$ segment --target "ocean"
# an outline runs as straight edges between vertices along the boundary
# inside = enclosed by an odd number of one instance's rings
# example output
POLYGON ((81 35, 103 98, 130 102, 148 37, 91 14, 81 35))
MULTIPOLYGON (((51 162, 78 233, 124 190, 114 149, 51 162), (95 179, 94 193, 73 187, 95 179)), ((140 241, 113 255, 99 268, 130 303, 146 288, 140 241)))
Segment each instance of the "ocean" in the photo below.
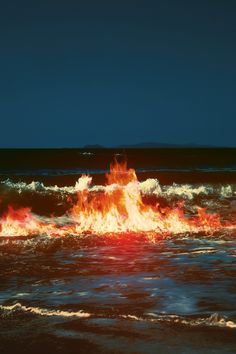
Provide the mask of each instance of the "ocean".
POLYGON ((179 354, 211 353, 236 353, 236 149, 185 148, 139 149, 89 149, 16 149, 0 150, 0 353, 109 353, 173 353, 179 354))

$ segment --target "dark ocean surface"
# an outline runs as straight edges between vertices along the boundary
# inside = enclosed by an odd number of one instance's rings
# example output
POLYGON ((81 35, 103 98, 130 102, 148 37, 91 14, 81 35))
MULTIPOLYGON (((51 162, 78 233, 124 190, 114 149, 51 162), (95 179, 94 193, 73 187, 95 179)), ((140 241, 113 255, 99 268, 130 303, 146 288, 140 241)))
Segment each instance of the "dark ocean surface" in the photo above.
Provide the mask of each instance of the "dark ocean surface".
POLYGON ((0 212, 2 218, 10 205, 15 208, 30 207, 33 214, 43 219, 53 216, 63 219, 67 211, 76 201, 76 183, 82 174, 91 174, 93 190, 105 184, 105 174, 114 158, 128 161, 128 166, 136 170, 142 195, 150 204, 155 198, 162 207, 174 208, 178 202, 184 202, 186 215, 195 215, 197 207, 205 208, 207 212, 219 214, 222 224, 230 226, 211 232, 174 232, 165 236, 150 237, 144 232, 129 232, 105 235, 92 233, 54 237, 43 234, 24 236, 0 235, 0 353, 62 353, 175 353, 187 354, 204 353, 209 354, 236 353, 236 149, 193 149, 108 149, 0 150, 0 212))

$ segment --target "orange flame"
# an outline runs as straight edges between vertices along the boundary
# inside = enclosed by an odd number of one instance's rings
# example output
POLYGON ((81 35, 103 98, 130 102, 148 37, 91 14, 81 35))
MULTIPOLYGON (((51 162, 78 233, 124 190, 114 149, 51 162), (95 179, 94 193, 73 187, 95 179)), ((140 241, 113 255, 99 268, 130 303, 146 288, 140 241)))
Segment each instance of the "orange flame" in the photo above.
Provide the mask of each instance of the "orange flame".
POLYGON ((3 236, 28 236, 34 234, 36 234, 41 228, 41 224, 35 219, 31 213, 31 212, 30 208, 23 208, 16 210, 15 210, 10 206, 9 205, 7 213, 5 213, 2 217, 0 224, 1 226, 1 230, 0 235, 3 236))
POLYGON ((106 176, 108 184, 108 185, 113 184, 126 185, 130 182, 135 182, 137 181, 137 177, 134 169, 127 169, 127 163, 126 161, 118 163, 116 160, 110 166, 110 173, 107 173, 106 176))
POLYGON ((197 208, 197 215, 191 217, 187 217, 184 212, 184 207, 183 203, 179 203, 175 208, 161 208, 158 203, 154 205, 145 204, 142 197, 139 186, 139 182, 134 169, 127 169, 127 164, 115 162, 111 165, 110 172, 106 176, 108 184, 99 191, 90 190, 91 177, 87 176, 82 176, 77 183, 78 188, 77 197, 77 202, 69 212, 67 216, 71 222, 63 226, 56 222, 56 219, 45 222, 38 217, 32 214, 30 208, 24 208, 16 210, 9 206, 8 212, 0 219, 0 236, 26 236, 44 234, 51 236, 64 236, 69 234, 78 235, 86 233, 103 234, 135 232, 151 232, 155 234, 167 235, 173 233, 197 232, 202 231, 209 233, 219 230, 223 227, 218 214, 207 214, 204 208, 197 208))
POLYGON ((173 209, 167 208, 161 210, 158 204, 154 205, 146 205, 143 201, 139 186, 139 182, 133 169, 127 169, 126 162, 120 164, 116 162, 110 167, 110 173, 106 175, 107 181, 107 185, 102 193, 92 192, 87 189, 78 192, 78 202, 72 209, 71 214, 75 221, 76 233, 82 233, 87 231, 100 234, 108 233, 131 232, 181 233, 184 232, 197 232, 201 230, 207 232, 214 231, 222 227, 219 216, 215 214, 206 214, 204 209, 198 209, 198 215, 190 219, 184 215, 184 211, 183 204, 179 204, 178 207, 173 209))

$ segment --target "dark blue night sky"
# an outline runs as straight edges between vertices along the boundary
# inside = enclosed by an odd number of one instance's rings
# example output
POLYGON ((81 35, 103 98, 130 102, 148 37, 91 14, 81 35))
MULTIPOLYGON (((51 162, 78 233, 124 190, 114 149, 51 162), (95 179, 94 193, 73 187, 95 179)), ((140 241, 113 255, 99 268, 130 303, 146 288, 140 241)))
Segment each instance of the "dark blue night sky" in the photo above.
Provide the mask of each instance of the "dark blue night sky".
POLYGON ((0 21, 1 50, 0 61, 0 87, 1 147, 78 147, 87 144, 100 144, 108 146, 123 144, 132 144, 150 141, 154 142, 178 144, 192 143, 225 146, 236 146, 236 2, 227 0, 169 0, 141 1, 57 0, 10 1, 1 2, 0 21))

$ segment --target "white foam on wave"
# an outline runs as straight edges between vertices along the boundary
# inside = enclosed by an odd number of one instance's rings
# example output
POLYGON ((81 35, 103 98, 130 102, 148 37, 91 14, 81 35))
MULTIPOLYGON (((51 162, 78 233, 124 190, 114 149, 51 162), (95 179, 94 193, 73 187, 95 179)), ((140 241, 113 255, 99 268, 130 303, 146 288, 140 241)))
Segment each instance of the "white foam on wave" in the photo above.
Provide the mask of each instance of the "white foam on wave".
MULTIPOLYGON (((194 197, 202 195, 216 195, 223 198, 232 197, 236 194, 236 185, 223 185, 219 186, 207 185, 201 185, 179 184, 174 183, 170 186, 165 185, 161 186, 158 180, 153 178, 149 178, 141 182, 135 182, 138 186, 140 192, 144 195, 169 198, 177 196, 186 199, 192 200, 194 197)), ((4 181, 0 182, 0 185, 15 190, 19 193, 28 192, 49 193, 73 194, 85 190, 92 192, 109 192, 121 186, 114 184, 105 186, 101 185, 92 185, 92 177, 87 175, 83 175, 76 182, 74 186, 66 186, 60 187, 56 185, 46 186, 42 182, 36 181, 32 181, 31 183, 21 182, 13 182, 8 179, 4 181)), ((122 187, 126 189, 126 186, 122 187)))
POLYGON ((145 195, 154 195, 163 197, 168 198, 177 196, 186 199, 192 200, 194 197, 202 195, 212 195, 217 196, 222 198, 233 197, 236 193, 236 185, 224 185, 216 186, 207 184, 205 185, 200 185, 180 184, 174 183, 171 185, 165 185, 161 186, 158 180, 150 178, 142 182, 139 182, 139 187, 141 192, 145 195))
POLYGON ((33 192, 44 193, 51 192, 62 193, 73 194, 75 191, 75 186, 70 186, 58 187, 57 185, 51 186, 45 186, 44 183, 37 181, 32 181, 31 183, 21 182, 12 182, 12 181, 8 179, 6 180, 1 182, 1 185, 5 186, 8 188, 15 190, 19 193, 28 192, 33 192))
POLYGON ((148 313, 146 317, 139 317, 132 315, 121 315, 122 318, 138 321, 156 322, 160 322, 178 324, 196 327, 199 326, 199 327, 206 326, 214 327, 227 328, 236 329, 236 322, 229 320, 225 317, 221 317, 218 313, 214 313, 208 317, 204 317, 190 318, 182 316, 174 315, 160 315, 152 313, 148 313))
MULTIPOLYGON (((118 315, 118 317, 128 320, 137 321, 155 322, 177 324, 185 325, 189 326, 200 327, 205 326, 225 328, 236 329, 236 322, 230 320, 226 317, 222 317, 216 313, 211 314, 209 317, 199 317, 193 318, 185 316, 180 316, 172 314, 162 314, 148 313, 144 316, 137 316, 132 314, 118 315)), ((93 314, 80 310, 78 311, 52 310, 44 308, 36 307, 25 306, 20 303, 18 303, 11 305, 0 305, 0 311, 4 311, 4 314, 18 312, 16 311, 27 312, 36 315, 49 317, 78 318, 89 318, 93 314)), ((108 317, 107 313, 102 315, 102 313, 97 315, 97 317, 108 317)), ((112 313, 108 315, 111 318, 117 316, 112 313)))
POLYGON ((31 307, 25 306, 19 303, 17 303, 13 305, 3 306, 5 305, 0 305, 0 310, 9 312, 11 313, 17 311, 28 312, 36 315, 53 317, 51 316, 64 317, 70 317, 87 318, 91 316, 91 314, 87 312, 85 312, 81 310, 75 312, 73 311, 50 310, 48 309, 37 307, 31 307))
POLYGON ((162 194, 163 192, 158 180, 150 178, 144 181, 139 183, 139 187, 141 192, 145 195, 154 195, 158 196, 162 194))
POLYGON ((236 194, 236 191, 233 191, 233 190, 232 186, 228 185, 226 186, 222 186, 221 189, 220 193, 222 197, 230 197, 234 195, 232 194, 236 194))
POLYGON ((204 186, 193 187, 190 185, 178 185, 174 183, 172 186, 168 187, 165 188, 164 194, 167 196, 178 196, 189 199, 193 199, 195 195, 196 196, 203 194, 207 195, 208 194, 213 191, 208 187, 204 186))

